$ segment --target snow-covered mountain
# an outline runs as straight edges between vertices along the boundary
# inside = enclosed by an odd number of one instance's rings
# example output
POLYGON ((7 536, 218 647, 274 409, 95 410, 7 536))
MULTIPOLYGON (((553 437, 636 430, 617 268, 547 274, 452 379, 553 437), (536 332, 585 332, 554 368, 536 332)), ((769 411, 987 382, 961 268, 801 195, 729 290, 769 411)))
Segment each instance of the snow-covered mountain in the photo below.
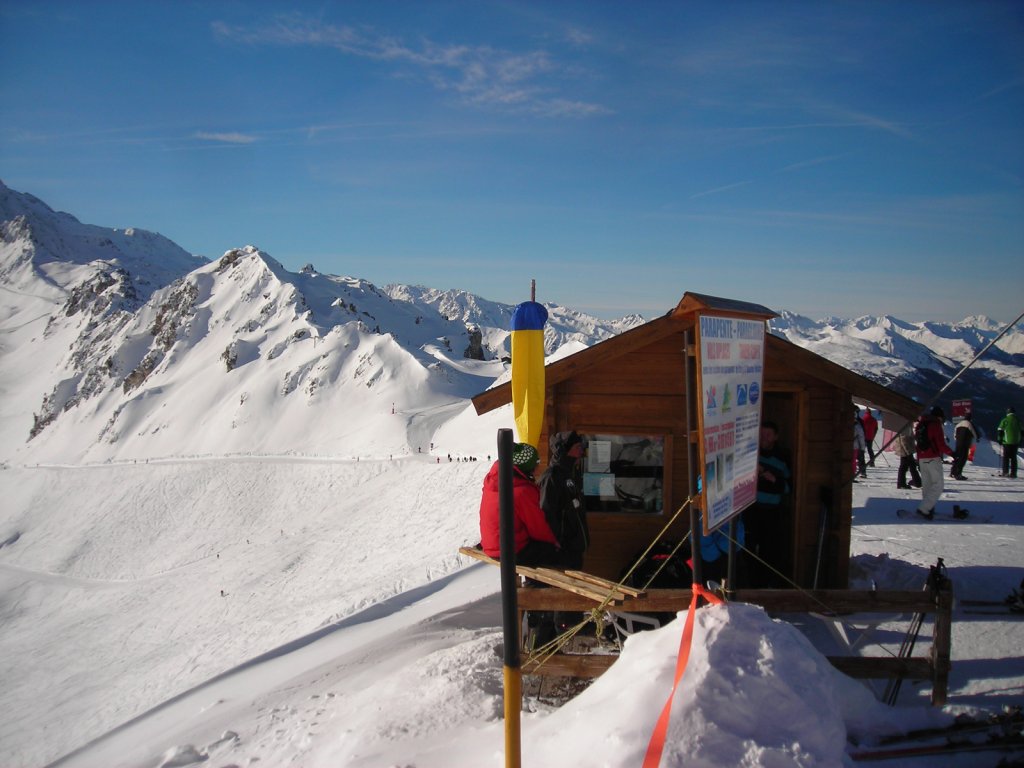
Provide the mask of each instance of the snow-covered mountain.
POLYGON ((770 324, 773 333, 925 404, 966 366, 971 365, 944 393, 940 403, 948 411, 952 399, 971 398, 976 422, 991 435, 1007 406, 1024 402, 1024 328, 1019 324, 1000 337, 1006 325, 983 316, 969 317, 955 324, 909 323, 891 316, 858 318, 853 320, 831 318, 815 321, 783 310, 770 324))
MULTIPOLYGON (((362 279, 319 274, 311 264, 293 273, 253 245, 230 250, 214 263, 189 255, 161 236, 136 230, 118 231, 83 225, 68 214, 56 213, 36 198, 1 188, 5 238, 0 252, 4 332, 2 388, 7 404, 2 414, 4 457, 41 462, 68 462, 237 453, 350 455, 354 436, 375 435, 374 450, 388 455, 416 452, 428 446, 433 420, 423 414, 466 408, 467 399, 507 372, 510 307, 462 292, 394 285, 382 290, 362 279), (183 414, 204 413, 199 424, 183 414)), ((545 334, 547 351, 591 344, 643 322, 639 316, 608 322, 549 304, 551 320, 545 334)))
MULTIPOLYGON (((320 274, 311 263, 293 273, 253 245, 231 249, 215 262, 187 253, 163 236, 140 230, 119 230, 84 224, 0 183, 0 277, 3 344, 0 348, 0 444, 6 461, 89 462, 190 454, 349 455, 354 435, 360 436, 360 449, 389 455, 415 453, 429 446, 434 427, 507 372, 511 307, 464 292, 396 284, 380 288, 360 278, 320 274)), ((784 310, 771 323, 772 332, 925 403, 1001 332, 1002 324, 981 316, 953 324, 908 323, 894 317, 812 320, 784 310)), ((946 399, 971 397, 981 426, 991 431, 1008 403, 1019 401, 1024 388, 1024 332, 1016 328, 1001 338, 944 395, 946 399)), ((560 357, 645 322, 639 315, 605 321, 549 303, 546 354, 560 357)))

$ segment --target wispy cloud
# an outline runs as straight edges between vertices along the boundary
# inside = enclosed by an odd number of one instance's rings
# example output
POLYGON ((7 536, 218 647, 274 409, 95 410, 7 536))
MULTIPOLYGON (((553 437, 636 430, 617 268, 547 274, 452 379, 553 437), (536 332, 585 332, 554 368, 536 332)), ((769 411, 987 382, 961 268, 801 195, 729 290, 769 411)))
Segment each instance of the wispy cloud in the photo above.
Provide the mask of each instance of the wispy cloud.
POLYGON ((437 90, 456 94, 467 104, 554 117, 586 117, 607 114, 610 110, 603 105, 564 97, 558 80, 566 69, 546 51, 538 50, 517 53, 482 45, 440 45, 427 39, 413 46, 393 36, 348 26, 323 24, 308 18, 294 15, 278 18, 272 23, 256 27, 239 27, 216 21, 212 26, 214 34, 222 40, 253 46, 303 46, 332 48, 345 55, 408 67, 417 72, 437 90))
POLYGON ((696 193, 689 196, 691 200, 717 194, 730 190, 750 185, 752 181, 741 181, 696 193))
POLYGON ((573 26, 566 29, 565 34, 566 40, 572 45, 580 47, 586 47, 590 46, 594 43, 595 39, 594 35, 582 28, 573 26))
POLYGON ((828 163, 838 159, 844 156, 843 154, 834 154, 832 155, 822 156, 802 161, 788 165, 782 168, 780 172, 789 172, 828 163))
POLYGON ((206 141, 231 144, 249 144, 257 141, 256 137, 251 135, 235 132, 209 132, 199 131, 194 134, 194 138, 206 141))
POLYGON ((884 131, 902 138, 909 138, 913 135, 905 124, 875 115, 848 109, 832 108, 851 125, 859 125, 884 131))

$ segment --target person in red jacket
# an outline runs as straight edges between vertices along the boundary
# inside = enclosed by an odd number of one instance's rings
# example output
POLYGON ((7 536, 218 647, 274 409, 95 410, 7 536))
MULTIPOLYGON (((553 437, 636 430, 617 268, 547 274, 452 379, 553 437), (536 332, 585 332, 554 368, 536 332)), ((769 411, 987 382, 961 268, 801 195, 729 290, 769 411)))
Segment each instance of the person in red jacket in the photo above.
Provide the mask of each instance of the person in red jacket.
POLYGON ((954 454, 947 444, 943 430, 944 412, 940 407, 934 406, 928 415, 921 417, 921 423, 925 426, 927 437, 927 445, 918 445, 918 458, 922 483, 922 501, 916 510, 917 514, 929 520, 933 519, 935 507, 944 489, 943 456, 953 456, 954 454))
MULTIPOLYGON (((513 502, 515 547, 517 564, 531 566, 559 566, 561 561, 561 549, 540 505, 540 492, 531 475, 539 462, 539 455, 534 447, 525 443, 515 443, 513 447, 513 502)), ((499 462, 495 462, 484 479, 479 513, 480 523, 481 547, 486 554, 495 558, 500 558, 499 462)))
POLYGON ((868 466, 874 467, 876 456, 874 446, 874 442, 878 427, 878 422, 872 413, 870 407, 866 407, 861 417, 864 433, 866 445, 869 457, 868 466))

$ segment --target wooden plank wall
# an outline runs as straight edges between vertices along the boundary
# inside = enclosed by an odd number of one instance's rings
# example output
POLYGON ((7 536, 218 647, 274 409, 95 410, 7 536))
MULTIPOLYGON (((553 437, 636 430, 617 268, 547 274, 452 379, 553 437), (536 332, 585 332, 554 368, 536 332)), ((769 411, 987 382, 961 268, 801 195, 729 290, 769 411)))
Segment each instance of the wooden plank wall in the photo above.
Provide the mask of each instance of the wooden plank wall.
MULTIPOLYGON (((617 579, 634 554, 646 547, 672 514, 690 496, 683 332, 664 337, 607 363, 600 363, 548 389, 545 428, 540 440, 541 465, 538 475, 548 461, 548 435, 556 431, 605 432, 620 434, 656 433, 666 435, 665 506, 664 515, 590 513, 592 541, 583 569, 608 579, 617 579)), ((822 487, 834 489, 832 512, 818 588, 845 588, 848 582, 851 504, 852 410, 850 394, 829 383, 799 371, 779 355, 769 355, 765 371, 765 416, 779 421, 784 443, 792 458, 795 481, 792 500, 794 513, 792 578, 802 586, 812 586, 817 552, 822 487)), ((679 519, 669 535, 678 541, 690 527, 688 510, 679 519)))
POLYGON ((774 418, 780 424, 782 444, 791 454, 794 481, 791 501, 794 514, 792 579, 802 587, 813 586, 818 554, 818 543, 822 503, 822 489, 831 489, 831 507, 818 582, 819 588, 846 588, 848 581, 851 502, 849 481, 852 477, 852 408, 849 394, 826 381, 796 371, 780 356, 770 356, 766 363, 764 388, 766 393, 765 418, 774 418), (781 413, 769 414, 769 402, 779 409, 781 413))
MULTIPOLYGON (((586 433, 606 432, 616 434, 663 434, 666 439, 664 514, 610 513, 592 513, 588 516, 593 539, 584 564, 584 570, 609 579, 617 579, 636 553, 645 548, 689 494, 687 457, 686 396, 684 377, 683 334, 679 333, 658 340, 612 362, 597 365, 549 390, 546 428, 542 438, 542 461, 546 466, 548 433, 573 429, 586 433)), ((669 535, 678 541, 689 528, 688 512, 683 514, 669 535)))

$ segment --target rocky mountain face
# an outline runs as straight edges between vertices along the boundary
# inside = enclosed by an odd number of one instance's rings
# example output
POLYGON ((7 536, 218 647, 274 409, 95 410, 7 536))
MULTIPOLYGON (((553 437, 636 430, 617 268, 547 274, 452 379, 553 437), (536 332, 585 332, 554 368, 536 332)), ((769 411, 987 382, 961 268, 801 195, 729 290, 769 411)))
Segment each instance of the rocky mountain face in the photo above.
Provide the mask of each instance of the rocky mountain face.
MULTIPOLYGON (((189 254, 157 233, 91 226, 0 184, 0 396, 0 458, 72 461, 254 451, 289 453, 315 450, 336 454, 356 436, 363 445, 371 434, 385 453, 417 451, 434 413, 458 406, 508 372, 510 306, 459 291, 404 285, 376 286, 362 279, 320 274, 312 263, 293 273, 255 246, 231 249, 214 262, 189 254), (296 442, 294 424, 310 424, 296 442)), ((771 322, 773 332, 925 403, 1001 331, 998 324, 985 318, 970 318, 956 325, 910 324, 891 317, 815 321, 786 312, 771 322)), ((1008 403, 1023 403, 1024 334, 1017 330, 1003 337, 942 396, 944 407, 954 398, 972 397, 983 428, 990 432, 1008 403)), ((607 322, 557 305, 547 305, 546 354, 558 357, 644 323, 638 315, 607 322)))

